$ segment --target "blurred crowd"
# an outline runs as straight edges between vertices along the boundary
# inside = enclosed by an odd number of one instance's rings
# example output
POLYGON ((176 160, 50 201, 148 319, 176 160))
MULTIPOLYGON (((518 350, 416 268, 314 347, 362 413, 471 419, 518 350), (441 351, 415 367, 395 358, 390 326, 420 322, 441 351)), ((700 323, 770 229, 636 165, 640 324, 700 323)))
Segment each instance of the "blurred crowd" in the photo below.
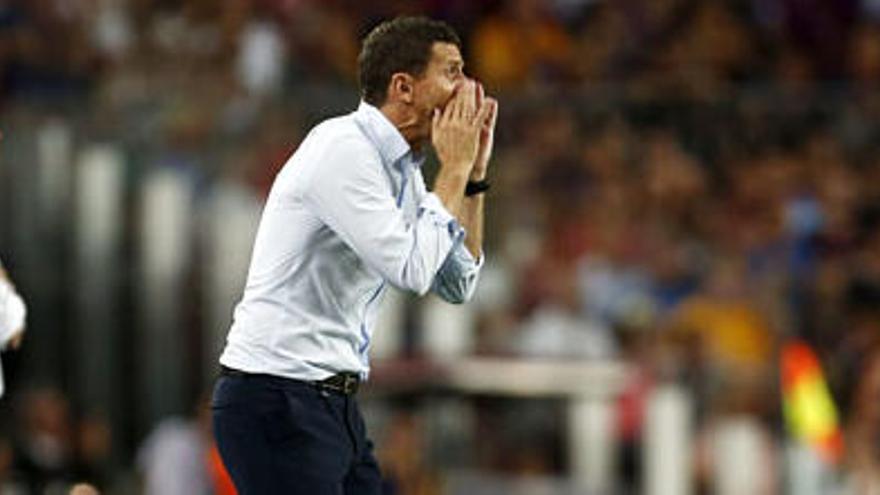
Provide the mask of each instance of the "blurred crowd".
MULTIPOLYGON (((385 0, 0 0, 0 115, 9 134, 16 126, 60 115, 74 127, 77 141, 112 141, 125 149, 137 171, 162 166, 186 173, 196 190, 233 182, 263 199, 275 174, 313 122, 356 105, 355 64, 361 37, 380 20, 400 14, 425 14, 448 21, 463 35, 468 71, 501 98, 501 111, 488 213, 488 264, 477 301, 477 354, 623 361, 631 364, 632 379, 618 402, 618 435, 622 443, 621 478, 632 487, 638 485, 639 443, 647 394, 657 383, 684 383, 694 396, 699 430, 695 474, 706 491, 719 479, 713 429, 730 418, 744 418, 771 467, 780 458, 786 436, 780 410, 779 348, 791 338, 805 339, 818 353, 839 411, 847 447, 841 474, 841 494, 880 487, 880 163, 880 2, 867 0, 385 0)), ((19 420, 5 413, 0 452, 0 474, 29 479, 33 456, 51 460, 60 456, 57 438, 64 438, 65 478, 107 485, 109 426, 98 418, 69 423, 70 410, 56 390, 20 391, 19 420)), ((566 467, 554 405, 518 406, 488 401, 483 413, 506 428, 482 428, 477 462, 503 472, 561 474, 566 467)), ((401 494, 442 493, 423 456, 424 425, 411 411, 395 419, 382 454, 401 494)), ((148 472, 155 438, 189 436, 206 442, 194 420, 157 427, 138 456, 141 472, 148 472)), ((775 493, 783 479, 779 469, 765 469, 754 493, 775 493)))
POLYGON ((706 97, 744 83, 775 83, 792 90, 827 81, 868 87, 878 76, 878 3, 872 0, 659 0, 650 2, 587 0, 378 0, 370 3, 345 0, 232 0, 218 4, 209 0, 5 0, 0 7, 2 33, 3 93, 9 98, 60 96, 95 97, 106 104, 153 98, 163 89, 173 89, 179 95, 219 98, 243 95, 267 97, 308 81, 353 83, 360 38, 380 20, 403 14, 422 14, 447 21, 457 28, 465 41, 470 71, 495 91, 542 91, 603 83, 624 84, 639 94, 666 92, 706 97))

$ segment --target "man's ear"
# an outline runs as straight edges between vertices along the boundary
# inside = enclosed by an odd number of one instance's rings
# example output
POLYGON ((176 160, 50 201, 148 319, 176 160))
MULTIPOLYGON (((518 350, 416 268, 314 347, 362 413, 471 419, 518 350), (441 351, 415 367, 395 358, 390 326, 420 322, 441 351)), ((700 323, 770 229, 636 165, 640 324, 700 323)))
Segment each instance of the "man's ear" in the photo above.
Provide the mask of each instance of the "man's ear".
POLYGON ((389 86, 389 97, 394 100, 409 104, 413 102, 414 98, 413 94, 414 90, 414 79, 410 74, 404 73, 395 73, 392 76, 389 86))

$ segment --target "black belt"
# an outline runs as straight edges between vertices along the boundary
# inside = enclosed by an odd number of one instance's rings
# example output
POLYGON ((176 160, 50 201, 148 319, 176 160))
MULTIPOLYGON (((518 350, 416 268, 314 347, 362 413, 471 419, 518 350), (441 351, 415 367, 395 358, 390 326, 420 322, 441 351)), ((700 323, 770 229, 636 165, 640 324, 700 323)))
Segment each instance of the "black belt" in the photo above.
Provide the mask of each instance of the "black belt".
POLYGON ((258 373, 251 373, 227 367, 221 365, 220 376, 240 378, 250 378, 267 377, 311 385, 321 390, 333 392, 345 395, 353 395, 357 393, 361 381, 359 374, 352 372, 340 372, 324 380, 318 381, 312 381, 300 380, 273 375, 258 373))

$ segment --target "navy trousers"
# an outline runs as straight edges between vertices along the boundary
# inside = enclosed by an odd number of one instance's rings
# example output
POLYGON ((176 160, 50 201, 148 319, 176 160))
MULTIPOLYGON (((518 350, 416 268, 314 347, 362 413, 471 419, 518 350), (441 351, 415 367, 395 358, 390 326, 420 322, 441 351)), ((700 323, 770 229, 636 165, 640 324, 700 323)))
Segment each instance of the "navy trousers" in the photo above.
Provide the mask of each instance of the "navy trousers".
POLYGON ((372 451, 373 446, 367 437, 363 419, 354 397, 317 389, 313 384, 265 375, 221 376, 215 386, 212 404, 214 434, 221 457, 240 495, 382 495, 382 482, 380 472, 372 451))

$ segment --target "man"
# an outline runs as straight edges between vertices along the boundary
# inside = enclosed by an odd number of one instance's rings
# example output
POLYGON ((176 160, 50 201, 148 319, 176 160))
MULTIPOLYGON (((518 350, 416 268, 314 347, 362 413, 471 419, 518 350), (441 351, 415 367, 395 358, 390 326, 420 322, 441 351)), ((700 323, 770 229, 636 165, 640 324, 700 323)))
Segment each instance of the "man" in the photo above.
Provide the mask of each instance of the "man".
POLYGON ((459 38, 446 24, 422 18, 399 18, 376 27, 365 39, 359 59, 359 76, 363 101, 354 113, 326 121, 312 130, 278 175, 264 209, 243 298, 237 307, 221 361, 222 371, 213 395, 214 429, 221 455, 240 494, 380 494, 380 475, 354 394, 369 370, 368 351, 380 300, 389 284, 424 295, 429 289, 452 303, 463 303, 472 296, 482 262, 483 200, 498 103, 484 96, 480 85, 464 77, 459 38), (432 144, 441 164, 431 193, 427 191, 420 169, 427 144, 432 144))
MULTIPOLYGON (((0 263, 0 349, 18 349, 21 344, 25 328, 26 312, 26 305, 12 283, 1 262, 0 263)), ((2 396, 5 390, 2 371, 2 365, 0 365, 0 396, 2 396)))

